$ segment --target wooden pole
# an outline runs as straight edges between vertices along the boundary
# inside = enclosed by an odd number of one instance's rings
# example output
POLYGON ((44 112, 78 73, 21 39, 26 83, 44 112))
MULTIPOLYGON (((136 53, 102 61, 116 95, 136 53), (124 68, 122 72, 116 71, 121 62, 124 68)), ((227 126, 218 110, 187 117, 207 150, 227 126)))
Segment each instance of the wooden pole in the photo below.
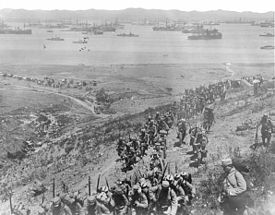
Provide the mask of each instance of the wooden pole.
POLYGON ((90 197, 91 195, 91 177, 89 175, 88 182, 88 191, 90 197))
POLYGON ((55 198, 55 178, 53 178, 53 185, 52 183, 53 188, 52 193, 53 191, 53 198, 55 198))

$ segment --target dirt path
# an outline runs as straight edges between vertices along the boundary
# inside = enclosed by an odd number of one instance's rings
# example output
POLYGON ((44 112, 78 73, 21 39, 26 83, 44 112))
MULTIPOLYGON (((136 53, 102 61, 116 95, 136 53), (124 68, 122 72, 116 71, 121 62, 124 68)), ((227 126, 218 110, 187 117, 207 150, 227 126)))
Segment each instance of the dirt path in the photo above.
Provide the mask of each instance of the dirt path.
MULTIPOLYGON (((94 110, 94 103, 90 102, 86 102, 69 95, 58 92, 51 90, 40 87, 28 87, 16 85, 10 85, 16 88, 14 89, 27 90, 34 91, 43 93, 52 94, 64 97, 69 99, 73 101, 87 110, 91 112, 99 117, 103 118, 108 116, 109 115, 101 114, 96 114, 94 110)), ((0 89, 1 90, 6 90, 4 89, 0 89)))

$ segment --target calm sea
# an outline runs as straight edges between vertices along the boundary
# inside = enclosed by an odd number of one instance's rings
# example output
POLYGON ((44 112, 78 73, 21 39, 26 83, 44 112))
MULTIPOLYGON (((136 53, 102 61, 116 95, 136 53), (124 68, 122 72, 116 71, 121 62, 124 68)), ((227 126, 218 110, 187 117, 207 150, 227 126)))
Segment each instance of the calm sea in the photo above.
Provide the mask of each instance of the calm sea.
POLYGON ((150 63, 155 64, 160 63, 164 64, 175 63, 223 63, 227 62, 236 63, 269 63, 274 62, 274 50, 261 50, 260 47, 266 45, 274 45, 274 38, 262 37, 258 35, 268 32, 273 32, 273 28, 262 28, 245 24, 222 24, 216 27, 223 35, 223 39, 219 40, 203 41, 193 41, 187 39, 187 35, 180 32, 154 32, 151 26, 139 26, 130 24, 125 26, 125 29, 114 32, 105 33, 102 35, 94 35, 92 34, 84 35, 80 32, 73 32, 56 30, 52 33, 47 32, 47 29, 43 29, 33 28, 33 35, 0 35, 0 64, 66 64, 70 65, 81 64, 145 64, 150 63), (83 38, 83 36, 89 36, 88 44, 85 44, 86 48, 84 51, 78 51, 85 45, 79 44, 73 44, 72 42, 83 38), (127 33, 131 32, 140 36, 138 37, 116 37, 117 33, 127 33), (64 38, 64 41, 49 41, 45 39, 57 36, 64 38))

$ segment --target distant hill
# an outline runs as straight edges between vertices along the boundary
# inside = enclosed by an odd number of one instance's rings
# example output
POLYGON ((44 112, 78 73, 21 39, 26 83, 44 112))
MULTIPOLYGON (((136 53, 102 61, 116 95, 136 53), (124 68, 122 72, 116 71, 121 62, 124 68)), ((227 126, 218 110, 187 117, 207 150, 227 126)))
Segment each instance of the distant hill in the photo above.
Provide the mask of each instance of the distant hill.
POLYGON ((163 21, 166 19, 172 20, 193 21, 211 20, 212 21, 235 21, 239 20, 248 21, 271 20, 273 19, 273 12, 260 13, 250 12, 240 12, 220 10, 216 10, 203 12, 197 11, 189 11, 189 12, 177 10, 165 10, 153 9, 131 8, 121 10, 98 10, 94 9, 82 10, 35 10, 13 9, 0 9, 0 16, 3 20, 10 21, 21 21, 25 22, 44 21, 76 20, 85 21, 102 21, 100 22, 118 20, 123 22, 128 21, 140 21, 145 20, 154 21, 163 21))

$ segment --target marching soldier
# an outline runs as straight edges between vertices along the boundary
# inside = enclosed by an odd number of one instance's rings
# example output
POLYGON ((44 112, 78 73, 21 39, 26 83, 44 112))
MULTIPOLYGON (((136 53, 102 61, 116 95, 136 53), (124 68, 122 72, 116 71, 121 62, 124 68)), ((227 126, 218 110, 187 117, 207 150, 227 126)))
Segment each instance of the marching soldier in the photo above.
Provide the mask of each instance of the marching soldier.
POLYGON ((88 196, 84 203, 84 207, 83 205, 84 211, 84 215, 96 215, 96 200, 95 196, 88 196))
POLYGON ((171 215, 176 215, 177 211, 177 197, 175 192, 170 187, 170 185, 168 181, 162 181, 162 183, 158 191, 157 192, 157 213, 160 215, 168 214, 171 215))
POLYGON ((109 190, 107 186, 103 186, 100 188, 100 192, 96 195, 97 213, 99 215, 105 215, 112 214, 111 211, 111 207, 110 203, 111 201, 111 197, 109 193, 109 190))
POLYGON ((147 213, 148 205, 148 200, 146 196, 142 191, 141 187, 137 184, 133 186, 133 192, 130 198, 131 203, 132 207, 133 208, 136 215, 143 215, 147 213))
POLYGON ((59 197, 55 197, 52 201, 51 210, 51 214, 54 215, 72 215, 71 211, 68 206, 61 202, 61 198, 59 197))
POLYGON ((123 191, 121 188, 116 186, 117 187, 113 187, 111 191, 112 191, 112 202, 111 204, 114 209, 115 214, 118 215, 125 215, 127 214, 128 204, 128 200, 123 191))
POLYGON ((273 129, 273 125, 267 114, 264 114, 257 126, 257 131, 258 129, 258 127, 261 126, 261 133, 263 145, 267 147, 269 146, 271 138, 271 134, 273 129))

